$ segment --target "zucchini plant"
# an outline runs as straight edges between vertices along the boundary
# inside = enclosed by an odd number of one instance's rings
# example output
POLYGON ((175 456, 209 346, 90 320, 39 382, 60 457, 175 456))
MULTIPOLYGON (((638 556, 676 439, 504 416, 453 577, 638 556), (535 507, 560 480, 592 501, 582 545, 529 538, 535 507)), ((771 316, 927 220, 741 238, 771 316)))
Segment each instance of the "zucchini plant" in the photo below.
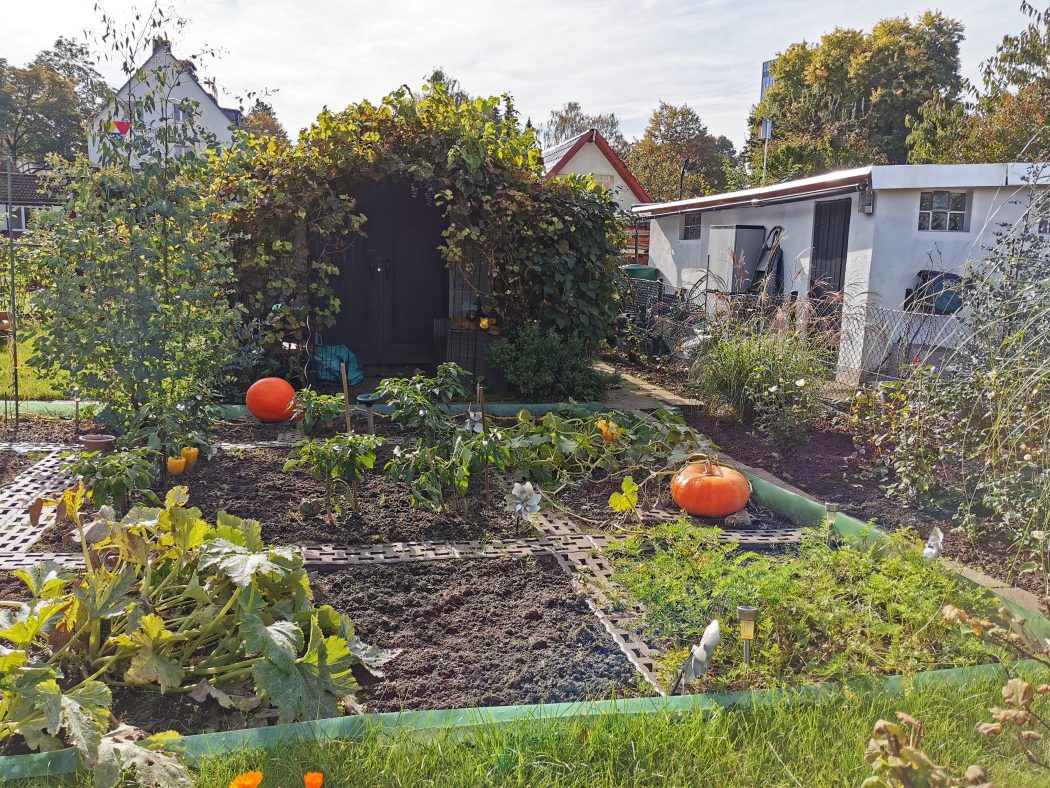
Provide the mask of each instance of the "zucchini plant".
POLYGON ((65 492, 62 501, 80 531, 87 569, 75 578, 50 561, 15 573, 26 585, 26 600, 0 601, 0 744, 18 737, 33 750, 52 750, 68 744, 80 750, 100 785, 115 785, 122 767, 135 766, 139 783, 150 785, 191 785, 178 760, 154 750, 176 734, 149 736, 123 725, 113 730, 111 685, 149 686, 163 693, 193 694, 245 712, 275 707, 281 722, 337 716, 356 706, 353 666, 361 664, 374 672, 397 653, 368 646, 356 637, 351 619, 329 606, 315 607, 301 551, 291 548, 271 548, 261 541, 259 523, 220 513, 216 525, 202 520, 200 510, 186 507, 188 493, 185 487, 170 489, 161 508, 135 507, 120 520, 104 518, 85 524, 80 521, 83 487, 65 492))

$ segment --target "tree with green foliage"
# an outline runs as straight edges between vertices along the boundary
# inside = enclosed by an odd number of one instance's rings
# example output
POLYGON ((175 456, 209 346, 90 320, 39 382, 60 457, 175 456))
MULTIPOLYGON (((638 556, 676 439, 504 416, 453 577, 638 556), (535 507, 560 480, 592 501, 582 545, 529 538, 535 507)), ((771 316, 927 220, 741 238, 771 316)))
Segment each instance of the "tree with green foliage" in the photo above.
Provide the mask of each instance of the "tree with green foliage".
POLYGON ((87 397, 105 404, 103 418, 124 429, 136 423, 137 412, 149 405, 158 414, 214 387, 233 348, 231 338, 239 321, 239 311, 231 305, 232 270, 228 247, 223 238, 222 211, 206 179, 208 150, 201 152, 202 134, 188 111, 176 122, 172 75, 161 72, 144 75, 134 64, 141 60, 138 47, 164 20, 153 16, 132 34, 115 33, 110 38, 131 82, 127 101, 110 98, 110 116, 130 119, 130 133, 101 139, 101 164, 93 166, 82 156, 56 167, 49 177, 54 192, 67 195, 62 210, 41 215, 33 261, 49 283, 35 297, 46 329, 36 337, 37 356, 46 367, 67 370, 87 397), (169 121, 158 128, 150 122, 154 110, 169 121))
POLYGON ((720 190, 725 184, 725 169, 728 156, 727 139, 717 139, 710 134, 697 113, 687 105, 678 106, 661 101, 659 106, 652 114, 642 138, 635 143, 628 156, 627 164, 654 200, 672 200, 684 197, 698 196, 720 190), (686 177, 681 178, 684 164, 686 177))
POLYGON ((591 115, 583 112, 581 104, 575 100, 567 103, 560 109, 551 111, 548 121, 540 127, 540 136, 545 147, 550 147, 577 136, 593 128, 598 131, 621 157, 626 156, 631 147, 620 129, 620 119, 613 113, 591 115))
POLYGON ((953 101, 951 96, 936 96, 922 105, 911 123, 909 162, 918 163, 968 163, 1045 160, 1050 150, 1050 6, 1040 11, 1028 2, 1021 2, 1021 10, 1029 22, 1019 34, 1005 37, 993 56, 983 63, 981 86, 970 86, 968 101, 953 101))
POLYGON ((241 129, 250 134, 265 137, 275 137, 285 142, 289 140, 287 132, 279 121, 271 104, 257 98, 252 108, 244 117, 241 129))
POLYGON ((40 52, 32 62, 23 67, 13 66, 0 58, 0 123, 7 153, 13 153, 17 161, 43 162, 47 155, 55 153, 67 159, 86 149, 85 123, 93 117, 108 90, 94 66, 89 49, 81 42, 60 37, 52 49, 40 52))
POLYGON ((963 35, 963 24, 938 12, 924 12, 914 22, 905 16, 880 20, 870 32, 839 28, 823 36, 819 43, 799 42, 781 52, 771 66, 773 83, 754 110, 749 124, 754 132, 743 153, 752 176, 762 171, 763 143, 756 136, 761 119, 772 120, 773 136, 768 146, 767 182, 808 176, 843 167, 906 163, 908 156, 906 119, 933 97, 942 96, 956 101, 964 84, 959 73, 959 45, 963 35))

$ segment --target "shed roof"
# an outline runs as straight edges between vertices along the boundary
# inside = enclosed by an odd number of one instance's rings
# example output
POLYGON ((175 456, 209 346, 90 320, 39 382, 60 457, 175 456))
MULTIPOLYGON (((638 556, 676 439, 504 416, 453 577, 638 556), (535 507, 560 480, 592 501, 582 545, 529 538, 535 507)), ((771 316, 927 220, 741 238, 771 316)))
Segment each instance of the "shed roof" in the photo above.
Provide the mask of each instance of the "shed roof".
POLYGON ((876 190, 969 188, 1050 185, 1050 163, 989 163, 975 164, 878 165, 837 171, 762 187, 710 195, 669 202, 636 205, 631 210, 646 217, 748 205, 758 207, 767 202, 803 199, 822 196, 837 191, 868 188, 876 190))
POLYGON ((592 128, 577 136, 542 151, 541 158, 548 178, 558 175, 578 151, 586 144, 593 143, 602 153, 638 200, 647 203, 653 200, 598 130, 592 128))
MULTIPOLYGON (((34 207, 58 205, 62 202, 53 194, 45 191, 42 181, 35 174, 21 173, 12 173, 12 205, 34 207)), ((8 205, 7 178, 6 173, 0 171, 0 205, 8 205)))

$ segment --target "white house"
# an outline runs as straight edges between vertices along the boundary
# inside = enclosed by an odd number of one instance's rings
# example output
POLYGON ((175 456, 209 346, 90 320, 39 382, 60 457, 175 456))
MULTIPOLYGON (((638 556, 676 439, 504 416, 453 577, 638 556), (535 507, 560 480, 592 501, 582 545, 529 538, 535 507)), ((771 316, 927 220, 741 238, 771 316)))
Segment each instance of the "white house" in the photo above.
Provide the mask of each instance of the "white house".
MULTIPOLYGON (((241 126, 242 118, 240 110, 220 106, 213 82, 209 91, 199 79, 193 62, 174 57, 168 40, 159 38, 154 41, 152 53, 136 74, 116 92, 117 106, 128 106, 131 100, 141 99, 149 95, 153 98, 154 108, 146 114, 145 123, 149 129, 159 129, 168 124, 184 122, 186 112, 193 112, 193 125, 213 138, 220 145, 229 145, 233 138, 233 131, 241 126)), ((91 163, 99 163, 101 156, 100 138, 105 135, 129 134, 131 126, 127 117, 113 117, 113 108, 108 107, 96 119, 89 132, 88 153, 91 163)))
MULTIPOLYGON (((1050 234, 1045 206, 1037 217, 1031 210, 1033 199, 1050 199, 1050 164, 997 163, 993 164, 869 166, 753 189, 670 202, 634 206, 636 216, 651 219, 650 263, 658 268, 667 287, 714 291, 747 292, 773 257, 764 249, 778 245, 783 254, 781 293, 804 300, 818 294, 841 294, 843 313, 839 368, 840 379, 853 382, 867 373, 876 373, 888 349, 902 339, 886 332, 912 332, 914 321, 903 328, 889 329, 872 324, 873 309, 898 310, 911 320, 911 293, 940 272, 961 273, 969 260, 983 260, 1004 227, 1028 220, 1036 232, 1050 234)), ((926 309, 926 323, 945 318, 926 309)))
POLYGON ((651 203, 652 199, 598 130, 590 129, 584 133, 544 150, 541 156, 547 177, 563 174, 591 175, 600 184, 611 192, 621 209, 628 210, 640 203, 651 203))

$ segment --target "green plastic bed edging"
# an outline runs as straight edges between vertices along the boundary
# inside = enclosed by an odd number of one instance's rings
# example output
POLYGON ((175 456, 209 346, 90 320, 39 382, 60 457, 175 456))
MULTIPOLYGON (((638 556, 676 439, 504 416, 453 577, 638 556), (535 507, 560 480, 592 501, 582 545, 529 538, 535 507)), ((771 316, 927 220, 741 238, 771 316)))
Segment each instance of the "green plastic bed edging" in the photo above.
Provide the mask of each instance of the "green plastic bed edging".
MULTIPOLYGON (((535 705, 376 713, 232 731, 191 735, 169 742, 168 749, 182 754, 190 765, 197 765, 206 757, 220 755, 241 749, 267 749, 286 744, 316 740, 361 738, 375 732, 455 730, 487 725, 621 714, 685 713, 690 712, 710 713, 719 710, 744 710, 765 707, 780 702, 823 702, 840 688, 835 683, 796 687, 664 697, 652 697, 535 705)), ((910 677, 893 676, 880 680, 860 680, 847 683, 855 691, 898 693, 908 687, 961 686, 974 680, 995 679, 1006 675, 999 664, 929 671, 910 677)), ((0 757, 0 780, 43 778, 73 773, 83 765, 77 750, 66 749, 61 751, 0 757)), ((1038 668, 1038 663, 1022 663, 1019 667, 1038 668)))
MULTIPOLYGON (((838 689, 835 683, 750 691, 568 703, 367 714, 241 730, 190 735, 171 742, 168 749, 182 753, 190 764, 198 764, 203 758, 236 750, 271 748, 285 743, 338 738, 358 738, 373 731, 462 729, 489 724, 615 714, 706 712, 722 709, 758 708, 780 702, 819 701, 838 689)), ((997 663, 921 672, 909 677, 894 676, 883 679, 865 679, 846 682, 848 686, 862 691, 896 693, 909 686, 963 685, 969 681, 1005 675, 997 663)), ((819 526, 827 515, 824 505, 745 471, 750 481, 755 502, 788 516, 796 525, 819 526)), ((53 752, 0 757, 0 781, 71 774, 82 766, 78 751, 67 749, 53 752)), ((884 537, 880 529, 838 512, 834 523, 839 534, 872 543, 884 537)), ((1038 638, 1050 638, 1050 620, 1000 597, 1011 610, 1025 618, 1038 638)), ((1019 665, 1038 669, 1038 662, 1024 662, 1019 665)), ((538 405, 530 407, 552 409, 558 405, 538 405)), ((516 413, 523 406, 505 405, 516 413)), ((973 582, 960 575, 962 581, 973 582)))

